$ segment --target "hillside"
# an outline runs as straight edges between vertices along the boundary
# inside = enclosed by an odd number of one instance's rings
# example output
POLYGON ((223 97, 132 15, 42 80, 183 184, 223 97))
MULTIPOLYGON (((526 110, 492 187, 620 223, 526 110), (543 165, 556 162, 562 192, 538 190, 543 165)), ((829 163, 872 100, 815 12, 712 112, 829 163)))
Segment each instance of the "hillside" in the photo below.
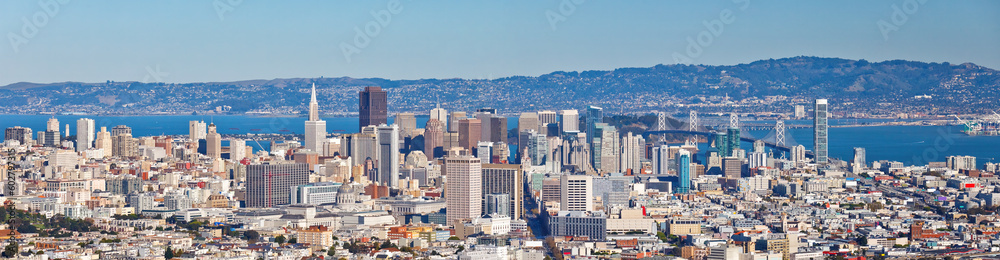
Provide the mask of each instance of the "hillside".
POLYGON ((129 82, 85 83, 71 82, 46 84, 18 83, 0 87, 0 113, 82 112, 107 114, 202 113, 219 107, 230 109, 227 113, 263 112, 293 115, 305 109, 310 85, 316 83, 324 113, 348 113, 357 111, 358 91, 365 86, 378 86, 389 90, 390 111, 427 111, 440 101, 445 108, 467 110, 483 107, 497 108, 504 112, 550 109, 578 108, 588 104, 599 105, 612 112, 627 112, 656 110, 683 111, 677 104, 700 106, 703 111, 787 111, 788 106, 818 97, 829 98, 839 111, 868 113, 921 112, 940 114, 997 110, 1000 94, 1000 72, 973 64, 929 63, 897 60, 873 63, 862 60, 809 57, 764 60, 729 66, 685 65, 659 65, 647 68, 622 68, 611 71, 555 72, 535 77, 519 76, 488 80, 474 79, 444 79, 394 80, 375 78, 302 78, 203 83, 172 84, 129 82), (734 101, 742 101, 737 108, 706 106, 723 102, 727 96, 734 101), (914 99, 919 95, 930 95, 932 99, 914 99))

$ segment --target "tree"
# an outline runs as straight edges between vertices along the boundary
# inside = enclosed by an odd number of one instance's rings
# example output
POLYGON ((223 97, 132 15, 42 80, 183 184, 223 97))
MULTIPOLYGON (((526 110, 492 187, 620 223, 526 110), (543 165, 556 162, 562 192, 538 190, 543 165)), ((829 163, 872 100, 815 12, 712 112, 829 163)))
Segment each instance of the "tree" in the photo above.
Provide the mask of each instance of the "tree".
POLYGON ((335 256, 336 254, 336 248, 337 244, 335 243, 328 249, 327 254, 327 255, 331 256, 335 256))
POLYGON ((459 240, 461 239, 455 236, 452 236, 447 239, 449 240, 459 240))
POLYGON ((294 244, 298 243, 297 241, 297 237, 293 237, 289 239, 288 238, 288 243, 290 244, 294 244))
POLYGON ((174 252, 170 246, 168 246, 165 250, 164 255, 165 259, 169 260, 175 257, 174 252))
POLYGON ((461 252, 465 250, 465 247, 463 245, 459 245, 458 248, 458 250, 456 250, 456 253, 461 252))
POLYGON ((18 245, 12 241, 5 247, 5 248, 2 253, 2 256, 7 258, 11 258, 16 257, 19 251, 18 245))
POLYGON ((260 238, 260 236, 258 232, 253 230, 251 230, 244 232, 243 237, 243 238, 249 241, 255 241, 260 238))
POLYGON ((278 243, 279 244, 284 244, 286 240, 286 238, 282 235, 278 235, 280 236, 275 237, 274 242, 278 243))

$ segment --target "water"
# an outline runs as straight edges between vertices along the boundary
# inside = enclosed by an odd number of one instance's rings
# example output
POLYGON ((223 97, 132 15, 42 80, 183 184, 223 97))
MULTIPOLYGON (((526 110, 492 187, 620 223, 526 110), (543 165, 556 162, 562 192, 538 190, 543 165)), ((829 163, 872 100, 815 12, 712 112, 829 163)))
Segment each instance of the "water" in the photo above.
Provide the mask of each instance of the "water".
MULTIPOLYGON (((930 161, 944 161, 948 155, 971 155, 977 157, 977 164, 1000 161, 1000 136, 968 136, 960 132, 962 126, 874 126, 866 127, 830 128, 830 156, 849 161, 853 156, 853 147, 866 147, 867 161, 886 160, 900 161, 908 164, 925 164, 930 161)), ((220 134, 273 133, 303 133, 305 117, 208 116, 194 115, 134 116, 96 116, 56 115, 61 125, 60 130, 65 131, 65 125, 70 124, 71 135, 76 133, 76 120, 80 118, 94 118, 97 129, 103 126, 109 129, 119 124, 131 127, 135 136, 170 135, 188 135, 188 121, 201 120, 215 123, 220 134)), ((31 127, 35 132, 45 129, 46 121, 52 116, 44 115, 0 115, 0 129, 15 126, 31 127)), ((358 119, 351 117, 326 117, 328 133, 355 133, 358 129, 358 119)), ((812 149, 812 129, 808 128, 786 129, 786 143, 791 146, 801 144, 807 149, 812 149)), ((743 135, 773 141, 773 131, 744 131, 743 135)), ((831 125, 851 124, 856 121, 852 119, 830 120, 831 125)), ((416 119, 418 128, 423 128, 429 117, 420 115, 416 119)), ((508 117, 508 128, 517 127, 517 117, 508 117)), ((786 121, 786 124, 811 124, 810 120, 786 121)), ((753 144, 743 143, 742 149, 750 150, 753 144)), ((856 120, 860 122, 881 122, 887 120, 856 120)), ((247 142, 256 149, 262 148, 253 142, 247 142)))

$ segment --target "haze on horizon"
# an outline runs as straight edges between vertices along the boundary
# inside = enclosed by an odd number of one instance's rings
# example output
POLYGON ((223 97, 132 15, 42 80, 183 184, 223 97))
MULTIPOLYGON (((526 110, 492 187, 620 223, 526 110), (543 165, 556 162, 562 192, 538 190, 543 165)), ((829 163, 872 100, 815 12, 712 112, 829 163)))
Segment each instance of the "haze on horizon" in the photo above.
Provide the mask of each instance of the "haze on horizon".
POLYGON ((0 31, 6 40, 0 43, 0 86, 20 82, 46 83, 68 81, 92 82, 127 81, 186 83, 305 77, 376 77, 394 79, 447 78, 495 78, 517 75, 533 76, 556 71, 602 70, 681 63, 692 64, 728 65, 803 55, 879 61, 899 59, 929 62, 973 63, 995 69, 1000 68, 1000 1, 972 1, 896 0, 878 1, 771 1, 755 0, 610 2, 606 1, 565 0, 494 2, 383 0, 350 2, 314 1, 272 2, 227 0, 170 2, 42 0, 0 2, 0 31))

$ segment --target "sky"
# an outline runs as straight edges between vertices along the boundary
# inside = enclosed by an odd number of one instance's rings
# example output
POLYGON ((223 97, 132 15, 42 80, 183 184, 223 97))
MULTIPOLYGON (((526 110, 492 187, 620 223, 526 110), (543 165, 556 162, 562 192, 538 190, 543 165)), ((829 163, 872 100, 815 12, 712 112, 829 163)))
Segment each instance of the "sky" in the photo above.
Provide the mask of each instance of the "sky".
POLYGON ((722 1, 639 1, 555 0, 469 1, 448 0, 294 1, 216 0, 196 1, 95 1, 43 0, 39 1, 0 1, 0 71, 0 86, 18 82, 44 83, 70 81, 88 82, 125 81, 185 83, 307 77, 376 77, 394 79, 453 78, 487 79, 518 75, 535 76, 556 71, 608 70, 625 67, 648 67, 660 64, 690 64, 733 65, 763 59, 802 56, 834 57, 878 61, 899 59, 929 62, 973 63, 1000 70, 1000 1, 885 0, 801 1, 726 0, 722 1))

